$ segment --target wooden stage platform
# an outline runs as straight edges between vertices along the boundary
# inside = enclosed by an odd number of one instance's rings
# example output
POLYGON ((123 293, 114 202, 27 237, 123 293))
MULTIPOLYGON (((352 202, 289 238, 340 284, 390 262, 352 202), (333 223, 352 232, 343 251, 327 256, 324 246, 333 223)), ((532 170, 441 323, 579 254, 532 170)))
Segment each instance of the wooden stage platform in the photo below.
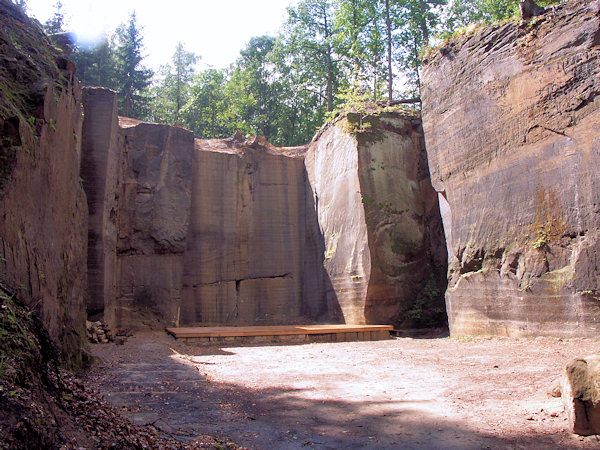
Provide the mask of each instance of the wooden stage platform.
POLYGON ((378 340, 389 339, 394 327, 387 325, 357 325, 336 324, 332 325, 296 325, 274 326, 256 326, 234 327, 229 326, 211 327, 200 327, 166 328, 166 331, 177 339, 190 343, 221 345, 252 344, 295 344, 315 342, 345 342, 378 340))

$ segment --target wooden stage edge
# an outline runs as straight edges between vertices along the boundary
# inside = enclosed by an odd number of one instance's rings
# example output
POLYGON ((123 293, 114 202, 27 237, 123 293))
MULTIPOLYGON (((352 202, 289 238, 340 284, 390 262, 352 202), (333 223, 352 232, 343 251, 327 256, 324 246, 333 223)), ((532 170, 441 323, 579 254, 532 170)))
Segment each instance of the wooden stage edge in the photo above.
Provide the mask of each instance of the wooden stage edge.
POLYGON ((166 331, 177 339, 194 338, 233 337, 260 336, 282 336, 305 335, 339 334, 344 333, 389 332, 393 331, 393 327, 389 325, 358 325, 336 324, 334 325, 296 325, 274 326, 250 326, 238 327, 232 326, 210 327, 181 327, 177 328, 173 327, 166 328, 166 331))
POLYGON ((166 331, 177 339, 190 344, 227 346, 250 345, 266 345, 277 344, 288 345, 293 344, 371 341, 390 339, 394 327, 387 325, 358 325, 337 324, 333 325, 297 325, 275 326, 217 327, 203 327, 167 328, 166 331))

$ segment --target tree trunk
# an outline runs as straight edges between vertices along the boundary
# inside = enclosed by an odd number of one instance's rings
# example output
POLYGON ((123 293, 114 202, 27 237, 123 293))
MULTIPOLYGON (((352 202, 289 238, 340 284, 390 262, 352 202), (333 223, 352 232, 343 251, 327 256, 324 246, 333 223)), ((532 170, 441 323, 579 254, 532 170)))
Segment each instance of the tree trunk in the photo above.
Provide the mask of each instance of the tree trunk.
POLYGON ((324 24, 324 35, 326 43, 326 53, 327 75, 326 95, 327 107, 327 111, 329 112, 333 111, 333 73, 332 50, 331 45, 329 42, 330 33, 327 18, 327 12, 325 8, 323 8, 324 24))
POLYGON ((391 24, 390 13, 389 0, 385 0, 386 17, 387 39, 388 78, 388 101, 391 102, 393 98, 393 89, 392 66, 392 43, 391 24))
POLYGON ((425 13, 426 15, 426 4, 425 0, 419 0, 420 10, 420 23, 422 34, 422 36, 423 40, 422 45, 428 45, 429 43, 429 34, 425 13))

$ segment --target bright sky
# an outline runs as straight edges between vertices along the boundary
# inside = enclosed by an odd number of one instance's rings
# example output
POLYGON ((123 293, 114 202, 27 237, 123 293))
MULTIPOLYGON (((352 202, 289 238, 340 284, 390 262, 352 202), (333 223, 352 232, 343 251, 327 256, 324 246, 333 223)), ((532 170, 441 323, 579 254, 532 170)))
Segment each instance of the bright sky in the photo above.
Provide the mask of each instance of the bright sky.
MULTIPOLYGON (((274 35, 286 18, 286 7, 291 4, 296 4, 298 0, 168 0, 164 1, 150 0, 62 0, 63 10, 69 30, 83 36, 101 35, 105 29, 110 33, 121 23, 127 21, 131 12, 135 9, 138 25, 143 26, 146 65, 154 68, 169 61, 179 41, 183 42, 186 49, 202 57, 200 67, 210 65, 216 68, 225 68, 239 56, 239 52, 252 37, 267 34, 274 35)), ((53 15, 55 0, 28 0, 28 14, 33 16, 43 23, 53 15)))

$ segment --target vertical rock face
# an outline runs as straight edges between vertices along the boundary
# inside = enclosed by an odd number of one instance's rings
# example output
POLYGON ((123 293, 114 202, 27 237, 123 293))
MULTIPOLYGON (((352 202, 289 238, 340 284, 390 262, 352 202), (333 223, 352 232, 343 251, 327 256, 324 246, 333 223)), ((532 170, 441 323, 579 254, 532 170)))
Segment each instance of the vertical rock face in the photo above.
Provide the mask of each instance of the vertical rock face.
MULTIPOLYGON (((88 315, 92 316, 105 310, 105 306, 113 302, 116 295, 115 284, 117 225, 117 192, 119 181, 120 154, 118 144, 118 134, 119 130, 116 109, 116 92, 103 88, 83 88, 84 118, 82 136, 82 162, 81 175, 88 202, 89 215, 88 244, 88 292, 86 304, 88 315)), ((113 323, 114 317, 109 313, 113 310, 108 307, 106 319, 113 323)))
POLYGON ((424 71, 423 108, 424 127, 433 185, 439 193, 449 256, 449 287, 446 297, 451 334, 556 335, 596 335, 600 329, 600 184, 598 174, 600 150, 600 58, 599 1, 566 3, 524 25, 506 24, 484 29, 446 44, 433 58, 424 71))
POLYGON ((364 115, 350 114, 348 118, 326 127, 312 144, 305 159, 325 245, 324 265, 331 280, 331 288, 327 292, 329 303, 337 303, 343 319, 346 323, 414 323, 417 315, 437 323, 444 321, 442 293, 444 288, 445 256, 437 200, 429 181, 422 134, 418 118, 399 114, 364 115), (423 291, 426 285, 430 290, 429 295, 423 291))
POLYGON ((87 208, 85 195, 79 181, 81 123, 81 91, 74 75, 74 66, 50 44, 41 29, 10 3, 2 1, 0 5, 0 53, 3 59, 0 81, 2 88, 0 96, 0 128, 2 135, 0 146, 1 175, 0 200, 0 281, 19 291, 19 295, 30 307, 38 312, 50 335, 61 351, 66 365, 77 368, 81 363, 80 349, 84 333, 84 298, 86 286, 87 208))
POLYGON ((130 119, 121 118, 119 137, 121 156, 117 251, 116 282, 116 303, 107 307, 114 316, 114 323, 119 326, 135 326, 162 327, 176 323, 180 303, 184 254, 189 223, 192 182, 193 135, 190 131, 171 126, 143 123, 130 119))
POLYGON ((327 127, 309 147, 277 148, 260 139, 246 141, 238 136, 227 139, 194 140, 191 132, 179 128, 120 118, 117 131, 114 92, 102 89, 85 90, 84 176, 90 206, 89 259, 90 289, 89 312, 101 311, 112 326, 135 328, 159 328, 171 325, 264 325, 327 322, 368 323, 393 323, 408 326, 433 326, 445 322, 441 293, 445 287, 446 255, 435 191, 431 187, 419 118, 390 112, 368 116, 373 126, 356 134, 356 116, 327 127))
POLYGON ((322 290, 322 267, 318 263, 322 251, 317 238, 316 222, 306 198, 306 174, 303 158, 303 149, 278 149, 263 142, 246 142, 234 138, 225 140, 196 140, 190 229, 185 257, 183 288, 184 294, 180 317, 180 324, 224 324, 235 325, 300 323, 322 319, 327 315, 327 309, 320 302, 322 290))

